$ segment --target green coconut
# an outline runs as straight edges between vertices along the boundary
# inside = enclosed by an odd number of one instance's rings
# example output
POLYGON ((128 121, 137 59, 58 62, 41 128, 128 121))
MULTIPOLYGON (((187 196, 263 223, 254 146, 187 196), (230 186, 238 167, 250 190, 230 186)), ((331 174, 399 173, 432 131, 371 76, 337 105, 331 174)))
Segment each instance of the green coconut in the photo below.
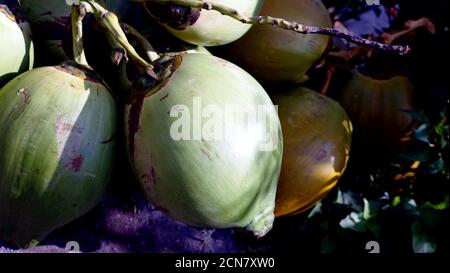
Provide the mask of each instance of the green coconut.
MULTIPOLYGON (((230 17, 222 15, 219 12, 210 10, 201 10, 176 6, 168 6, 156 4, 149 2, 145 4, 149 7, 148 9, 154 17, 158 18, 158 20, 167 30, 180 39, 191 44, 207 46, 213 46, 224 45, 235 41, 244 35, 251 27, 251 25, 242 23, 230 17)), ((208 2, 216 4, 220 4, 234 9, 244 16, 258 16, 264 1, 262 0, 212 0, 208 2)))
POLYGON ((67 33, 66 26, 69 21, 70 15, 71 5, 69 5, 63 0, 53 1, 55 0, 41 0, 37 1, 33 0, 21 0, 21 9, 23 13, 32 26, 35 38, 37 55, 37 62, 41 65, 51 65, 58 64, 69 59, 62 48, 62 41, 66 31, 67 33))
MULTIPOLYGON (((227 48, 231 59, 250 73, 259 81, 265 84, 275 85, 282 83, 300 83, 307 80, 307 72, 321 57, 326 49, 330 38, 322 35, 306 35, 287 30, 274 27, 270 25, 259 25, 253 27, 246 35, 231 45, 227 48)), ((261 15, 283 18, 289 21, 301 23, 306 25, 322 27, 332 27, 332 22, 329 13, 321 0, 271 0, 265 2, 261 12, 261 15)))
MULTIPOLYGON (((40 65, 55 65, 70 59, 63 48, 63 40, 71 30, 68 26, 70 20, 71 4, 77 2, 74 0, 21 0, 20 2, 22 11, 25 15, 27 19, 32 25, 36 40, 36 44, 40 65)), ((113 12, 121 18, 127 10, 128 4, 126 0, 103 0, 97 1, 107 9, 113 12)))
POLYGON ((88 212, 99 202, 107 186, 112 169, 116 130, 116 104, 110 93, 93 71, 71 63, 66 63, 59 66, 38 68, 22 74, 14 79, 0 90, 0 168, 0 239, 20 247, 28 247, 36 244, 48 235, 51 231, 68 223, 88 212))
POLYGON ((1 35, 0 44, 0 85, 17 75, 32 68, 34 60, 34 51, 30 27, 27 22, 17 20, 16 18, 5 5, 0 5, 0 31, 1 35))
POLYGON ((263 236, 271 229, 274 218, 274 206, 277 183, 280 171, 282 154, 282 136, 280 124, 276 110, 264 89, 247 73, 230 62, 210 55, 192 53, 176 56, 163 70, 164 80, 154 87, 138 91, 126 108, 126 125, 127 143, 131 164, 147 198, 155 205, 177 220, 198 227, 228 228, 233 227, 245 227, 258 236, 263 236), (250 113, 258 108, 258 122, 248 122, 248 126, 242 126, 242 119, 236 118, 237 123, 227 122, 226 116, 239 116, 239 110, 233 111, 233 107, 250 109, 250 113))
POLYGON ((399 75, 390 78, 382 79, 376 79, 357 71, 353 71, 345 84, 338 92, 338 100, 347 111, 355 126, 355 132, 354 145, 358 148, 354 150, 357 158, 364 158, 366 163, 369 158, 372 163, 381 163, 400 152, 406 146, 402 139, 413 121, 412 117, 404 110, 414 111, 416 107, 414 100, 415 87, 407 77, 399 75), (367 159, 367 154, 371 155, 367 159))

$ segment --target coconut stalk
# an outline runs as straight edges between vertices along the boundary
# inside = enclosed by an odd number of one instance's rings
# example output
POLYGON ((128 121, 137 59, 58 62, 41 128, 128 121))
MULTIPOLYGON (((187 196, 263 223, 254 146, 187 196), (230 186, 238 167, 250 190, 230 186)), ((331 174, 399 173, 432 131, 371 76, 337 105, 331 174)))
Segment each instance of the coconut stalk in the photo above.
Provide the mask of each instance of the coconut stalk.
POLYGON ((94 1, 88 0, 86 1, 81 1, 79 5, 75 4, 73 6, 83 6, 85 12, 90 13, 94 16, 95 20, 102 26, 111 39, 109 40, 115 41, 116 44, 120 45, 133 60, 143 67, 149 70, 153 70, 153 66, 149 63, 140 56, 129 42, 124 32, 120 26, 119 20, 115 14, 102 7, 102 6, 94 1))
POLYGON ((200 0, 129 0, 133 2, 143 3, 147 2, 157 4, 175 5, 208 10, 215 10, 223 15, 228 16, 246 24, 257 25, 269 25, 303 34, 319 34, 331 36, 347 40, 357 45, 361 45, 382 51, 390 52, 402 55, 409 53, 412 50, 407 46, 385 44, 363 38, 355 34, 343 32, 333 28, 329 28, 310 26, 295 22, 291 22, 281 18, 266 16, 258 16, 248 17, 241 14, 236 10, 223 5, 207 2, 200 0))
POLYGON ((153 47, 147 39, 139 32, 131 26, 127 24, 121 22, 121 26, 124 32, 129 35, 133 37, 145 51, 148 58, 152 63, 161 57, 158 55, 153 47))
POLYGON ((83 44, 83 29, 82 22, 84 18, 88 11, 93 11, 87 4, 83 4, 79 6, 73 5, 71 14, 72 26, 73 51, 75 63, 76 62, 81 65, 89 66, 86 58, 84 49, 83 44))

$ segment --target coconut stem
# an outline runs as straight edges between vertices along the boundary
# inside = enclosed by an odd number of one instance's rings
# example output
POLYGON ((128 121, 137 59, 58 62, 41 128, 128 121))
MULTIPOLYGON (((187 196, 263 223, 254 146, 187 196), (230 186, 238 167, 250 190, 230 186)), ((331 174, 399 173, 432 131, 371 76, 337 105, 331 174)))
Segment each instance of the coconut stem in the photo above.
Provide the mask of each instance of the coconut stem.
POLYGON ((362 45, 382 51, 397 53, 401 55, 404 55, 410 52, 411 50, 408 46, 392 45, 380 43, 366 39, 351 33, 347 33, 331 28, 326 28, 313 26, 309 26, 295 22, 291 22, 284 19, 268 16, 258 16, 248 17, 241 14, 236 10, 222 5, 201 0, 130 0, 128 1, 142 3, 148 2, 160 4, 176 5, 208 10, 214 10, 222 14, 235 19, 243 23, 255 25, 269 25, 303 34, 319 34, 337 37, 338 38, 344 39, 358 45, 362 45))
POLYGON ((78 5, 73 5, 71 11, 72 31, 73 47, 74 61, 81 65, 89 66, 85 54, 83 44, 83 34, 82 21, 89 9, 89 7, 83 4, 78 5))
POLYGON ((120 25, 117 17, 114 13, 110 12, 94 1, 90 0, 86 0, 81 3, 86 3, 90 5, 93 11, 92 13, 97 21, 105 30, 109 35, 113 39, 124 49, 125 49, 128 55, 140 65, 144 67, 147 70, 152 70, 153 66, 142 58, 139 55, 128 41, 126 36, 120 25))
POLYGON ((125 33, 129 35, 134 37, 139 44, 145 51, 148 58, 153 62, 160 58, 159 54, 158 54, 148 40, 141 34, 135 29, 131 26, 125 23, 121 23, 122 28, 125 33))
POLYGON ((109 32, 105 33, 110 44, 113 49, 111 55, 111 60, 113 64, 117 66, 117 77, 115 80, 115 84, 117 89, 124 93, 130 92, 132 84, 130 80, 128 79, 126 69, 126 64, 128 61, 127 52, 109 32))
POLYGON ((321 93, 325 95, 327 95, 329 89, 331 84, 331 81, 336 71, 336 69, 334 65, 329 65, 331 66, 326 67, 326 73, 324 81, 320 90, 321 93))

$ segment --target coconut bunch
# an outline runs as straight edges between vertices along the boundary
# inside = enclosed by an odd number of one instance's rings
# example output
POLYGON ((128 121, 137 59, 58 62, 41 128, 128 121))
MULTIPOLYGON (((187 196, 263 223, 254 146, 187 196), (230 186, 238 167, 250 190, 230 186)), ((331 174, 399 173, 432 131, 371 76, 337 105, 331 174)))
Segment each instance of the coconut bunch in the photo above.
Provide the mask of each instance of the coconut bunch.
MULTIPOLYGON (((84 1, 72 6, 62 1, 20 1, 19 12, 30 21, 38 46, 35 52, 42 58, 38 67, 33 68, 33 45, 29 31, 5 6, 0 8, 0 30, 2 37, 0 47, 13 53, 0 55, 2 76, 18 75, 0 90, 0 240, 17 247, 35 246, 53 231, 77 219, 98 205, 108 187, 115 168, 130 167, 130 176, 150 203, 168 216, 190 226, 202 228, 244 228, 257 237, 263 237, 272 229, 275 217, 302 213, 321 201, 335 186, 345 171, 350 155, 353 129, 352 121, 339 103, 327 96, 300 85, 323 57, 330 40, 327 36, 310 33, 335 35, 328 12, 320 0, 285 1, 237 0, 187 1, 84 1), (10 47, 12 41, 18 46, 10 47)), ((380 49, 402 51, 404 47, 388 47, 343 33, 344 38, 380 49)))

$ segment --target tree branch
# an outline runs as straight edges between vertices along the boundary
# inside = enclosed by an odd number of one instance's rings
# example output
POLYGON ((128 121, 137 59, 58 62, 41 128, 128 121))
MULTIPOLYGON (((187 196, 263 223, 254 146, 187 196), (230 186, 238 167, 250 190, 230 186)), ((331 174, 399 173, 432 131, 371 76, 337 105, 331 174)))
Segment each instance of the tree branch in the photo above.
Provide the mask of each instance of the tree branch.
POLYGON ((411 50, 408 46, 394 45, 385 44, 363 38, 354 34, 342 32, 332 28, 326 28, 313 26, 309 26, 295 22, 291 22, 284 19, 268 16, 260 16, 248 17, 241 14, 236 10, 222 5, 204 1, 202 0, 130 0, 128 1, 141 3, 148 2, 158 4, 176 5, 208 10, 214 10, 224 15, 235 19, 243 23, 255 25, 272 25, 276 27, 296 32, 302 34, 319 34, 332 36, 347 40, 355 44, 364 46, 383 51, 396 53, 402 55, 408 54, 411 50))

